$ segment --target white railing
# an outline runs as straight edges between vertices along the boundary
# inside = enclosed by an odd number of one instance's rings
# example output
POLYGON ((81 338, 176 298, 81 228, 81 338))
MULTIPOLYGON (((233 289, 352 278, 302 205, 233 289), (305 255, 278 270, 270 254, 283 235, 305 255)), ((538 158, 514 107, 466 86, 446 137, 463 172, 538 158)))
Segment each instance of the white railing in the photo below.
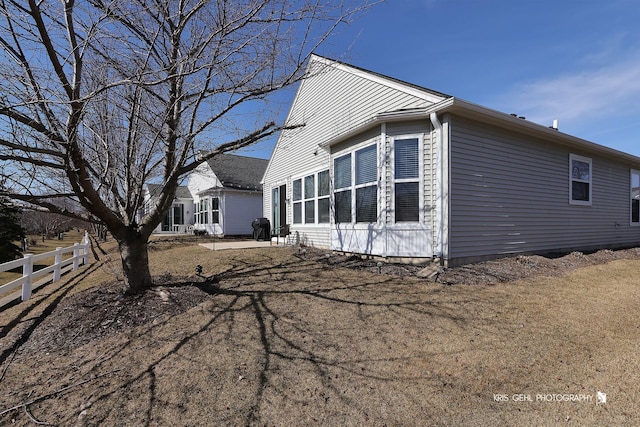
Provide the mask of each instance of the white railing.
POLYGON ((16 293, 0 300, 0 307, 20 297, 24 301, 28 300, 31 296, 32 290, 46 283, 53 282, 60 280, 62 273, 68 269, 77 270, 81 264, 83 265, 88 263, 89 250, 90 245, 88 232, 85 232, 82 242, 65 248, 59 247, 52 251, 36 255, 30 254, 24 254, 24 258, 0 264, 0 272, 4 272, 22 267, 22 277, 0 286, 0 295, 6 295, 15 289, 21 286, 22 290, 21 294, 16 293), (54 258, 54 263, 44 268, 34 271, 33 270, 34 263, 44 260, 54 258), (64 255, 71 253, 73 256, 63 259, 64 255), (44 278, 37 282, 38 278, 44 278))

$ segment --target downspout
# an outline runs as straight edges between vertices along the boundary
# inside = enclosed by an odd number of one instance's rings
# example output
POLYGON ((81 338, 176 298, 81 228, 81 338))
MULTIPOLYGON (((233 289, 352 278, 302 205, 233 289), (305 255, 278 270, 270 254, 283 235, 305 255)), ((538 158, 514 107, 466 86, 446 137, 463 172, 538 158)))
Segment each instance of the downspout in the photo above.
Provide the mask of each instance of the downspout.
POLYGON ((446 214, 443 201, 445 196, 444 187, 445 180, 443 175, 444 149, 444 143, 445 135, 443 135, 443 127, 435 112, 430 113, 430 119, 435 131, 435 150, 436 158, 435 189, 435 216, 434 214, 436 232, 434 246, 434 256, 439 257, 442 265, 447 266, 448 262, 448 255, 445 250, 446 229, 445 224, 448 217, 446 214))
POLYGON ((387 173, 388 167, 387 144, 387 139, 386 122, 381 123, 380 133, 381 137, 380 150, 378 157, 381 161, 381 168, 380 189, 378 192, 378 205, 380 208, 379 212, 382 218, 382 234, 384 237, 384 242, 383 257, 388 258, 388 240, 387 219, 387 215, 389 208, 387 205, 387 173))

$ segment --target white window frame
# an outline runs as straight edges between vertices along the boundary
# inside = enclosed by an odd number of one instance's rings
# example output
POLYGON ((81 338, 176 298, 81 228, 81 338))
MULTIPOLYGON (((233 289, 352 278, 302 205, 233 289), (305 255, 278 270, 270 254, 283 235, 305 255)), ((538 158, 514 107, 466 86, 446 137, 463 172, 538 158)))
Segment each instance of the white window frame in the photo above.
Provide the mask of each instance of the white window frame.
POLYGON ((210 208, 211 216, 210 214, 211 223, 214 224, 219 224, 221 223, 220 218, 221 220, 221 208, 220 206, 221 202, 221 198, 217 196, 211 196, 209 204, 210 204, 210 208), (215 208, 214 207, 214 200, 217 200, 217 209, 215 208), (217 214, 218 219, 214 218, 216 215, 217 214))
POLYGON ((331 195, 331 184, 329 190, 329 194, 320 196, 319 193, 319 180, 318 175, 323 172, 327 172, 329 175, 329 183, 331 183, 330 178, 330 172, 328 168, 323 168, 323 169, 301 175, 291 179, 292 186, 292 209, 291 213, 292 217, 292 222, 296 227, 303 226, 311 226, 319 224, 329 224, 331 221, 319 223, 319 213, 318 200, 323 199, 329 199, 331 195), (314 191, 313 197, 307 197, 305 190, 305 180, 309 177, 313 177, 314 191), (306 222, 306 206, 307 202, 313 202, 314 210, 314 218, 313 222, 306 222), (294 182, 300 181, 301 190, 300 199, 293 200, 294 182), (295 206, 299 204, 300 206, 300 222, 295 222, 295 206))
POLYGON ((208 198, 202 197, 195 205, 195 210, 196 224, 201 225, 205 225, 209 224, 209 203, 208 198))
POLYGON ((304 201, 303 190, 304 176, 298 178, 292 179, 292 224, 299 225, 304 224, 304 201), (295 213, 297 204, 300 206, 300 220, 296 222, 296 215, 295 213), (296 182, 300 182, 300 191, 299 198, 296 198, 296 182))
POLYGON ((391 170, 390 176, 390 180, 391 206, 391 224, 422 224, 425 222, 424 180, 424 143, 422 134, 404 134, 402 135, 394 135, 391 139, 389 166, 391 170), (396 140, 406 140, 409 139, 417 139, 418 143, 418 178, 395 179, 395 144, 396 140), (419 216, 418 221, 406 221, 396 222, 396 212, 395 208, 396 204, 395 183, 414 182, 417 181, 419 190, 418 197, 419 198, 418 209, 419 216))
POLYGON ((381 184, 380 151, 379 139, 374 140, 369 140, 365 143, 359 144, 331 157, 331 169, 330 192, 333 202, 334 209, 332 223, 339 224, 343 224, 360 225, 365 226, 369 224, 379 224, 383 219, 381 213, 380 200, 381 184), (376 179, 374 184, 373 180, 363 184, 356 184, 356 152, 370 147, 373 146, 376 154, 376 179), (374 186, 376 187, 376 221, 370 222, 357 222, 357 199, 356 197, 357 189, 374 186), (350 154, 351 181, 349 186, 337 188, 335 184, 335 160, 350 154), (350 191, 351 201, 351 217, 350 222, 337 222, 335 216, 338 212, 335 208, 335 193, 350 191))
POLYGON ((640 226, 640 221, 636 222, 637 221, 633 221, 633 205, 632 201, 634 200, 633 188, 634 189, 633 185, 634 181, 634 176, 637 176, 637 178, 640 182, 640 170, 637 170, 631 169, 630 174, 630 201, 631 199, 630 208, 630 225, 636 227, 636 226, 640 226))
POLYGON ((330 203, 331 191, 331 178, 330 171, 328 168, 319 171, 315 173, 316 185, 316 204, 315 208, 316 216, 316 224, 331 224, 331 207, 330 203), (320 200, 324 200, 326 199, 329 204, 328 221, 320 222, 320 200), (327 176, 328 184, 329 187, 326 195, 320 195, 320 182, 319 178, 320 174, 326 172, 327 176))
POLYGON ((359 147, 353 151, 352 162, 352 222, 359 224, 370 224, 377 223, 380 219, 380 210, 378 202, 380 190, 380 158, 378 145, 374 143, 359 147), (376 198, 375 203, 376 213, 376 217, 375 221, 358 221, 358 206, 357 204, 358 200, 357 196, 358 190, 369 188, 374 186, 376 190, 376 198), (376 176, 374 180, 359 184, 357 182, 357 170, 356 166, 357 162, 357 152, 372 148, 374 153, 376 162, 375 166, 376 176))
POLYGON ((592 159, 587 157, 571 153, 569 156, 568 186, 569 190, 569 204, 572 205, 591 206, 593 201, 592 197, 593 191, 593 168, 592 159), (589 187, 589 200, 573 200, 573 181, 581 183, 587 183, 589 187), (589 179, 587 180, 573 177, 573 161, 580 161, 578 162, 588 163, 589 167, 589 179))

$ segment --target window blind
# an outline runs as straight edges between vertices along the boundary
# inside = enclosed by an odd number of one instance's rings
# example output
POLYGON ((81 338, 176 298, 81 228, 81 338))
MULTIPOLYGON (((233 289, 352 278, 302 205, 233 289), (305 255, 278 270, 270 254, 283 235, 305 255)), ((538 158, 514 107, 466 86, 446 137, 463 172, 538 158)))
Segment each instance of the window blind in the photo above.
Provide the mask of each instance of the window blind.
POLYGON ((351 154, 344 155, 346 156, 339 157, 334 160, 334 184, 336 189, 343 188, 351 186, 351 154))
POLYGON ((304 178, 304 195, 305 199, 310 199, 315 197, 315 190, 314 175, 311 175, 304 178))
POLYGON ((355 152, 355 163, 356 185, 377 181, 377 167, 376 144, 362 149, 355 152))
POLYGON ((419 221, 419 182, 404 182, 395 184, 395 218, 396 222, 419 221))
POLYGON ((293 200, 296 201, 301 200, 302 196, 302 190, 301 179, 296 179, 298 180, 293 181, 293 200))
POLYGON ((404 179, 419 178, 419 161, 418 138, 412 138, 408 139, 395 140, 394 145, 394 163, 395 179, 404 179))

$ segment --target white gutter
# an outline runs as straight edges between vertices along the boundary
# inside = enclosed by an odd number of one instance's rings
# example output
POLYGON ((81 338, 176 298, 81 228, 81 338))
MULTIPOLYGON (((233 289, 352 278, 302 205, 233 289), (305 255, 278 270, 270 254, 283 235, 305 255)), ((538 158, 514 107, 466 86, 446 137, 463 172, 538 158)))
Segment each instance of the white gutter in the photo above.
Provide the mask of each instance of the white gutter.
POLYGON ((504 128, 509 128, 560 144, 592 152, 596 152, 609 157, 635 164, 640 164, 640 157, 639 157, 570 135, 548 127, 495 110, 457 98, 451 97, 427 107, 413 109, 379 113, 356 125, 344 133, 336 136, 320 144, 320 148, 327 149, 333 145, 343 141, 348 138, 382 123, 403 120, 417 119, 427 116, 434 112, 440 114, 448 112, 487 123, 492 123, 504 128))
POLYGON ((434 226, 436 231, 434 246, 434 255, 441 258, 444 262, 444 239, 445 217, 443 210, 443 200, 444 192, 443 183, 443 127, 435 112, 430 113, 430 119, 435 131, 435 140, 434 144, 436 156, 435 191, 435 222, 434 226))

